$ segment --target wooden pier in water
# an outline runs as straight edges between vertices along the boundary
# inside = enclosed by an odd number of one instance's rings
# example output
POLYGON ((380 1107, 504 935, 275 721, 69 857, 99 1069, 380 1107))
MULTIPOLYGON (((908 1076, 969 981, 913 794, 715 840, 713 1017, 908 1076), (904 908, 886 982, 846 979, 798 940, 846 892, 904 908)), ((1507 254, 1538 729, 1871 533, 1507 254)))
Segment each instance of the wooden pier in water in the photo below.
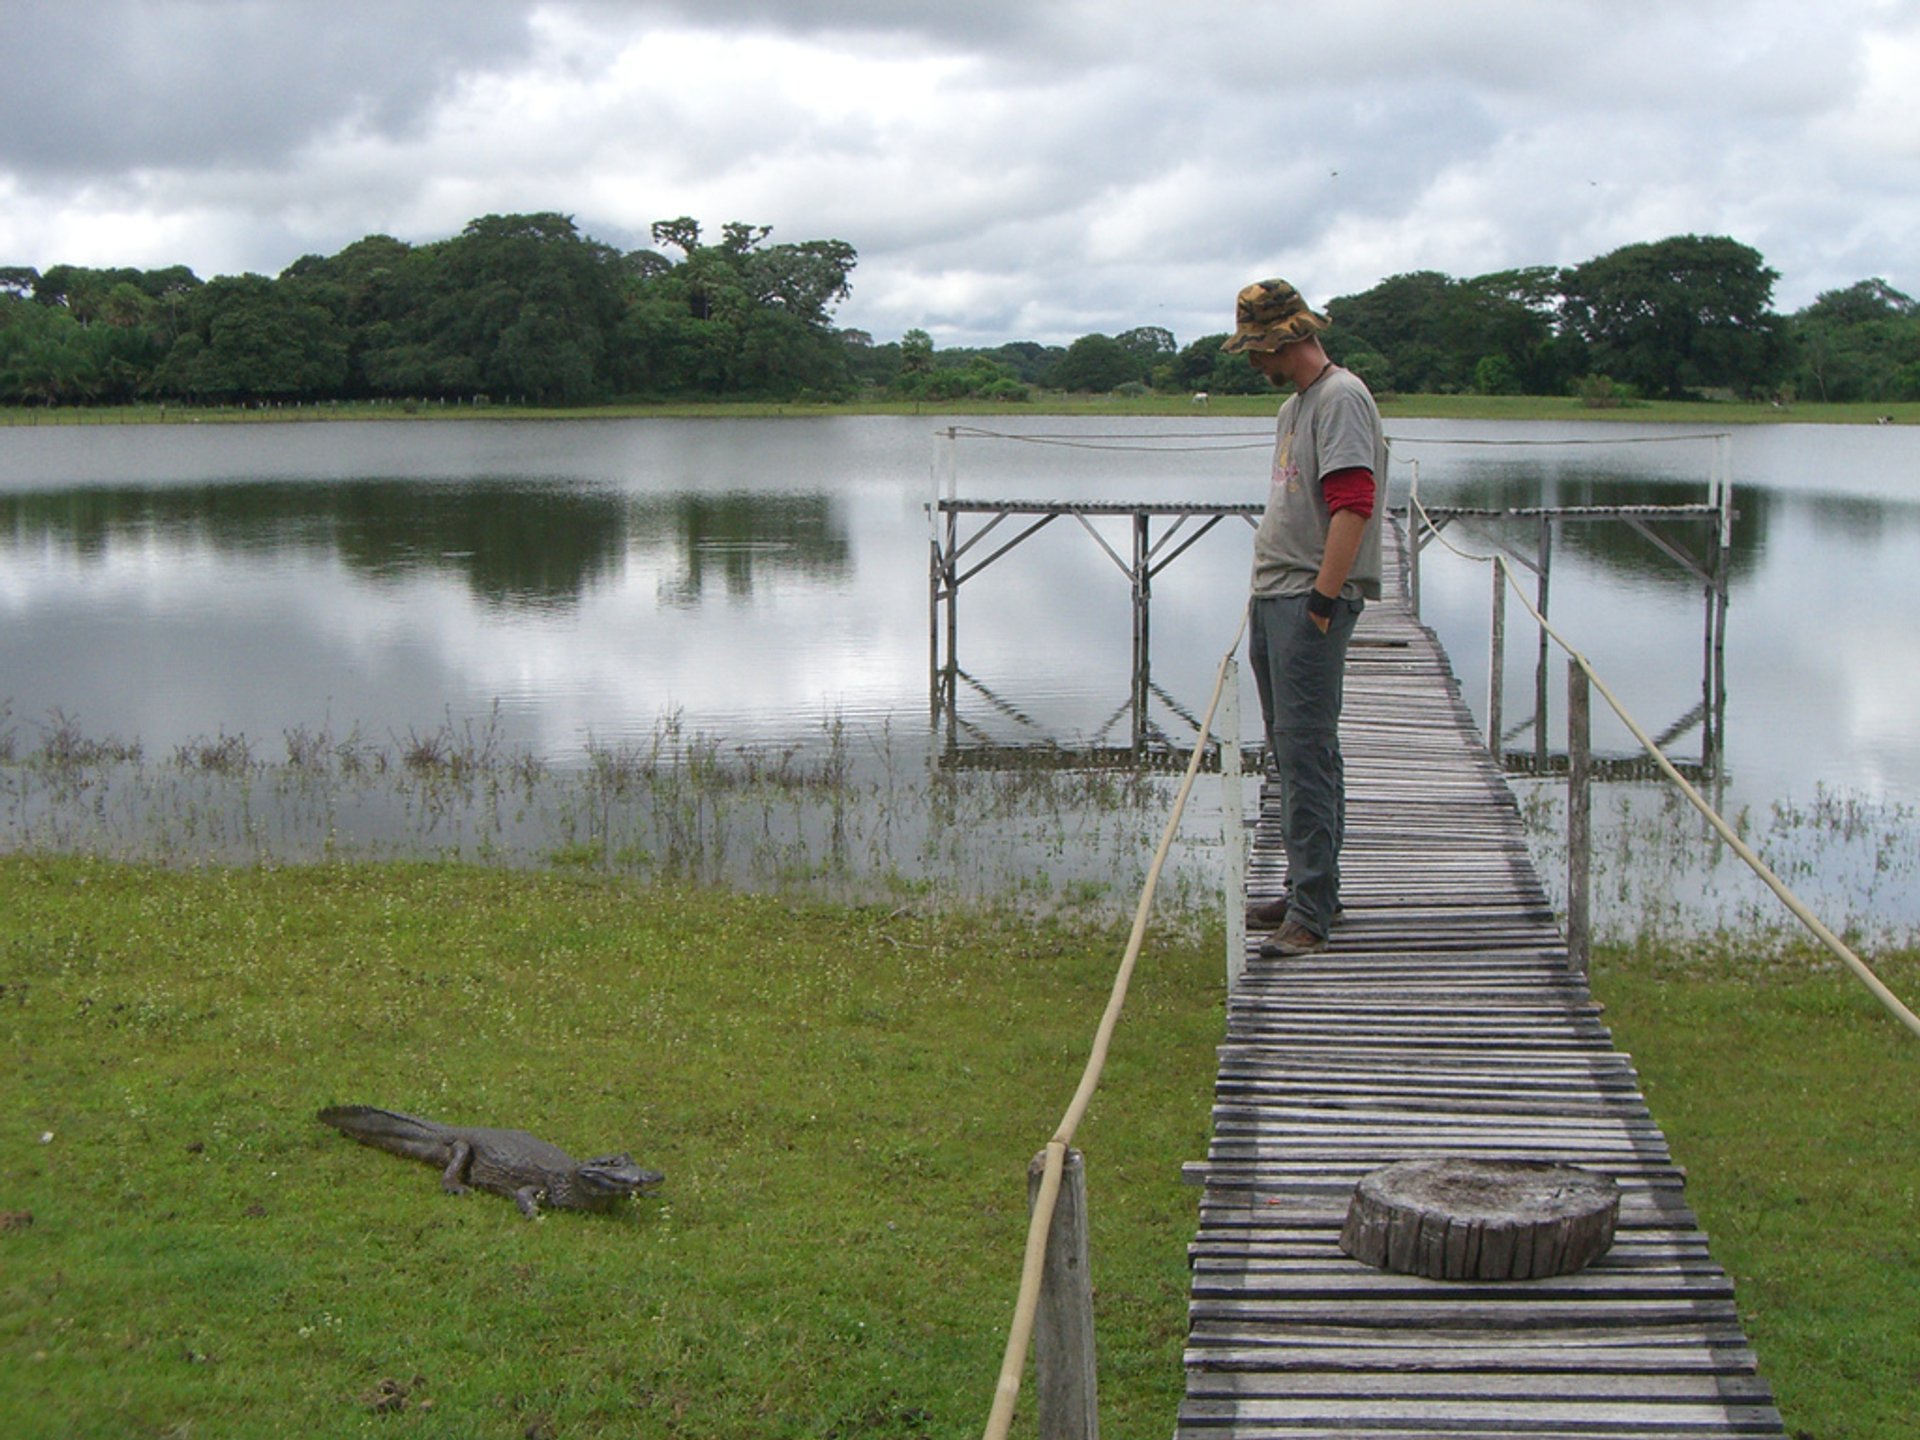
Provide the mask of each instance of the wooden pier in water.
MULTIPOLYGON (((1786 1433, 1735 1311, 1732 1281, 1712 1260, 1668 1148, 1576 967, 1528 854, 1515 802, 1458 692, 1445 654, 1404 603, 1404 571, 1363 617, 1350 656, 1342 737, 1350 797, 1341 894, 1347 911, 1325 953, 1291 961, 1261 958, 1256 934, 1230 1000, 1208 1157, 1187 1170, 1202 1192, 1192 1268, 1187 1384, 1178 1437, 1312 1437, 1687 1440, 1786 1433), (1399 1159, 1455 1156, 1563 1160, 1616 1177, 1623 1191, 1617 1242, 1598 1263, 1567 1278, 1491 1283, 1429 1280, 1377 1271, 1345 1256, 1336 1244, 1353 1188, 1363 1174, 1399 1159)), ((1268 794, 1255 832, 1248 890, 1255 901, 1273 897, 1284 883, 1275 807, 1268 794)))
MULTIPOLYGON (((945 731, 945 763, 997 765, 1019 746, 997 746, 974 735, 960 716, 963 689, 989 709, 1023 722, 1021 707, 958 663, 960 589, 1059 520, 1075 522, 1108 557, 1131 587, 1132 655, 1127 698, 1100 733, 1131 713, 1129 742, 1083 758, 1138 763, 1157 754, 1178 754, 1182 741, 1164 732, 1149 714, 1155 698, 1197 733, 1199 720, 1152 679, 1151 606, 1155 582, 1171 565, 1225 520, 1256 526, 1263 506, 1242 502, 1094 501, 964 498, 946 492, 930 503, 929 626, 929 695, 935 732, 945 731)), ((1404 547, 1401 592, 1410 615, 1419 616, 1421 552, 1455 522, 1493 522, 1532 531, 1533 554, 1512 550, 1509 558, 1535 576, 1538 612, 1548 613, 1555 528, 1606 522, 1626 525, 1702 585, 1705 607, 1700 701, 1658 736, 1664 750, 1696 726, 1701 730, 1700 760, 1680 762, 1694 779, 1717 776, 1722 766, 1726 695, 1725 646, 1732 517, 1731 485, 1718 450, 1705 504, 1584 505, 1501 509, 1437 506, 1402 511, 1407 533, 1418 538, 1404 547)), ((1543 628, 1537 634, 1533 716, 1508 731, 1503 717, 1506 585, 1495 575, 1486 720, 1490 746, 1508 771, 1545 775, 1567 763, 1548 743, 1549 640, 1543 628), (1524 750, 1507 743, 1530 729, 1534 743, 1524 750)), ((1647 763, 1636 755, 1597 763, 1610 775, 1645 777, 1647 763)))

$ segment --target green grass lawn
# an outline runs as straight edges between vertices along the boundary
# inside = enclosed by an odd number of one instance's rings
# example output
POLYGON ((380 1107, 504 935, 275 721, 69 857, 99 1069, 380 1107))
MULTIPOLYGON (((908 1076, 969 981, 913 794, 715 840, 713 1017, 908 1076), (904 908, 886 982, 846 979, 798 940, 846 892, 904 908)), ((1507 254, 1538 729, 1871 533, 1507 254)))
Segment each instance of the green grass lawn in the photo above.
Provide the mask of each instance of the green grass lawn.
MULTIPOLYGON (((983 1424, 1018 1281, 1027 1162, 1051 1132, 1078 1076, 1123 940, 1119 932, 972 913, 912 914, 498 870, 418 866, 171 870, 14 856, 0 861, 0 1409, 6 1436, 965 1436, 983 1424), (353 1144, 311 1118, 333 1102, 377 1103, 446 1120, 527 1127, 579 1154, 626 1148, 669 1176, 663 1190, 613 1217, 559 1213, 529 1225, 504 1198, 442 1195, 434 1170, 353 1144)), ((1793 1433, 1817 1440, 1907 1440, 1920 1399, 1920 1048, 1841 972, 1812 963, 1606 951, 1595 968, 1618 1043, 1633 1054, 1793 1433)), ((1163 1438, 1178 1407, 1194 1197, 1177 1170, 1204 1154, 1222 995, 1217 941, 1151 941, 1101 1094, 1079 1138, 1088 1155, 1104 1434, 1163 1438)), ((1920 994, 1920 956, 1884 962, 1896 990, 1920 994)))
MULTIPOLYGON (((982 915, 917 916, 496 871, 424 867, 169 871, 14 857, 0 863, 0 1409, 7 1436, 964 1436, 984 1423, 1018 1285, 1028 1161, 1052 1132, 1077 1080, 1125 936, 982 915), (332 1102, 370 1102, 449 1121, 527 1127, 581 1156, 625 1148, 669 1177, 662 1191, 611 1217, 557 1212, 531 1225, 502 1197, 442 1195, 434 1170, 351 1143, 312 1118, 332 1102)), ((1088 1164, 1105 1422, 1113 1437, 1165 1435, 1178 1402, 1194 1197, 1178 1167, 1204 1155, 1222 986, 1216 945, 1150 944, 1100 1097, 1079 1136, 1088 1164)))
MULTIPOLYGON (((1651 1107, 1689 1178, 1689 1192, 1718 1262, 1735 1277, 1740 1312, 1791 1434, 1811 1440, 1909 1440, 1920 1431, 1920 1043, 1835 962, 1804 953, 1762 962, 1734 948, 1705 958, 1645 950, 1605 952, 1595 960, 1594 983, 1619 1046, 1633 1054, 1651 1107)), ((1920 954, 1880 957, 1875 969, 1911 1005, 1920 1000, 1920 954)))

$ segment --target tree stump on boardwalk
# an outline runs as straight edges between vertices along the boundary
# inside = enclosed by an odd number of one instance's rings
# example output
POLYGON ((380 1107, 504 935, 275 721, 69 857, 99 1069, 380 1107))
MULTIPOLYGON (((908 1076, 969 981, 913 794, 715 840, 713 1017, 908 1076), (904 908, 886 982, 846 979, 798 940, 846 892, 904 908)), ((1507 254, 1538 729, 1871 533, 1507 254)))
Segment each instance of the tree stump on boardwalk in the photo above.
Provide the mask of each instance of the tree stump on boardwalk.
POLYGON ((1519 1161, 1435 1159, 1400 1162, 1368 1174, 1356 1186, 1339 1242, 1343 1252, 1375 1268, 1436 1279, 1507 1280, 1573 1274, 1605 1253, 1613 1242, 1619 1207, 1619 1189, 1614 1179, 1569 1165, 1519 1161))

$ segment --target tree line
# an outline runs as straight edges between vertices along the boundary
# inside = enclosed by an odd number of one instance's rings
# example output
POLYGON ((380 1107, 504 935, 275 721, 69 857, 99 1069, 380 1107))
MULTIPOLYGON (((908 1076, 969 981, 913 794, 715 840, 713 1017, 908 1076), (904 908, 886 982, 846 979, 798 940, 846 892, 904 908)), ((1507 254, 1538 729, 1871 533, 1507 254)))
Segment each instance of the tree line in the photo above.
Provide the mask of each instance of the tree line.
POLYGON ((854 387, 846 336, 831 326, 831 310, 847 294, 856 251, 840 240, 768 245, 769 227, 728 223, 717 242, 704 243, 699 223, 686 217, 653 225, 656 248, 624 253, 581 234, 569 216, 544 214, 482 216, 449 240, 415 246, 381 234, 357 241, 331 257, 304 256, 275 278, 249 274, 202 282, 187 269, 0 268, 0 401, 43 405, 165 400, 205 403, 301 402, 409 397, 576 405, 621 397, 845 395, 854 387))
MULTIPOLYGON (((249 274, 202 281, 183 265, 158 270, 0 267, 0 403, 51 406, 163 401, 248 404, 400 398, 577 405, 618 399, 731 398, 846 400, 863 395, 1020 403, 1040 389, 1081 393, 1257 393, 1267 385, 1242 359, 1219 353, 1225 330, 1180 346, 1170 331, 1152 325, 1055 344, 939 348, 922 328, 889 342, 833 325, 833 310, 849 293, 857 251, 840 239, 770 244, 771 227, 730 222, 712 242, 690 216, 654 223, 651 248, 624 252, 583 235, 567 215, 482 216, 451 239, 418 245, 372 235, 329 257, 305 255, 275 278, 249 274)), ((1530 267, 1461 280, 1429 270, 1390 277, 1365 292, 1330 299, 1328 350, 1380 393, 1580 394, 1593 403, 1700 395, 1867 401, 1920 400, 1920 304, 1877 277, 1826 294, 1791 316, 1771 309, 1775 273, 1755 250, 1727 237, 1686 235, 1625 247, 1573 267, 1530 267)))

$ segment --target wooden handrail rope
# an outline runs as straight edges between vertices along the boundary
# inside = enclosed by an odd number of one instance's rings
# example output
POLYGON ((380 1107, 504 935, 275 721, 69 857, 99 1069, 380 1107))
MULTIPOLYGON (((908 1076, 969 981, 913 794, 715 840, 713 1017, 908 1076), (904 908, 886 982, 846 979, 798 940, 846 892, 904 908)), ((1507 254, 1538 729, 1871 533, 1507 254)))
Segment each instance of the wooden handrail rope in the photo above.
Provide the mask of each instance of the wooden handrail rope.
POLYGON ((1895 1018, 1920 1037, 1920 1017, 1894 994, 1860 956, 1811 911, 1680 772, 1606 684, 1585 656, 1554 628, 1528 598, 1502 554, 1484 555, 1464 551, 1447 540, 1433 523, 1419 496, 1419 461, 1411 460, 1413 483, 1409 499, 1437 542, 1462 559, 1496 565, 1508 586, 1547 635, 1566 652, 1571 663, 1576 664, 1664 774, 1742 860, 1802 924, 1857 977, 1895 1018))
POLYGON ((1078 1086, 1047 1148, 1041 1181, 1032 1210, 1018 1296, 984 1440, 1004 1440, 1011 1425, 1039 1301, 1045 1253, 1068 1150, 1096 1090, 1139 957, 1157 885, 1201 765, 1219 702, 1247 624, 1245 615, 1221 661, 1213 692, 1199 727, 1192 754, 1137 903, 1130 936, 1078 1086))

